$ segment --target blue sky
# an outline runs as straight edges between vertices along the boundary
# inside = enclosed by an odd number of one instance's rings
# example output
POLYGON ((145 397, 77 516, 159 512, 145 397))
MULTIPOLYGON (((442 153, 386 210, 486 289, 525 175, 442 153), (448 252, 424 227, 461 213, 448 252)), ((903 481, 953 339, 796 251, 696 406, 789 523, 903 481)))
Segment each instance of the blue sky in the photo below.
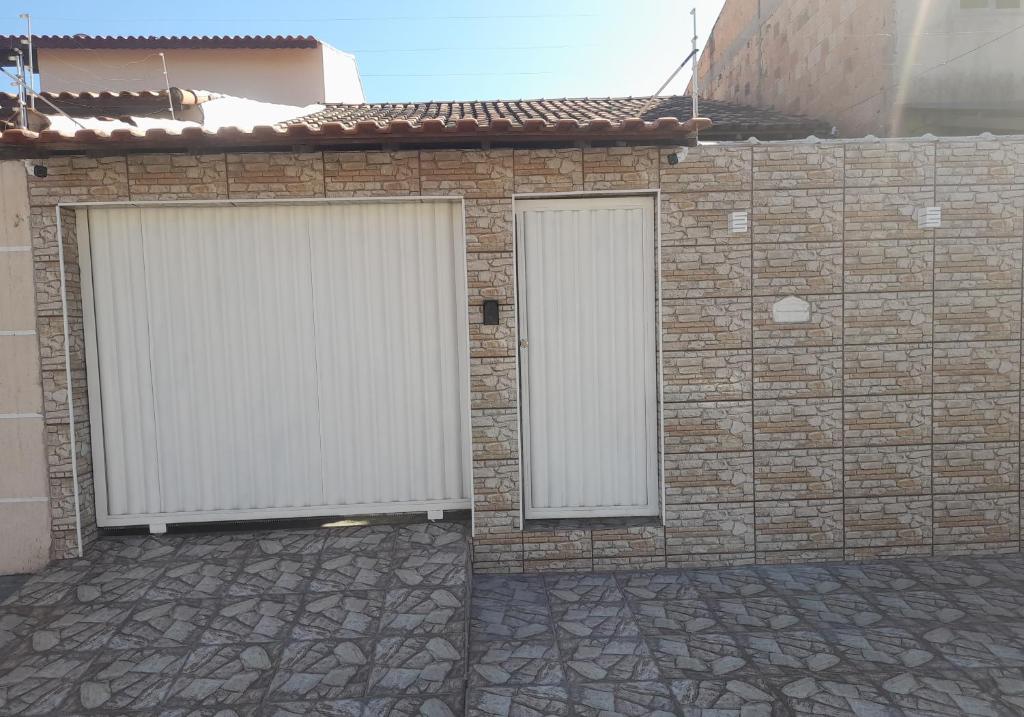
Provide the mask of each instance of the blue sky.
MULTIPOLYGON (((269 34, 310 34, 357 56, 368 101, 639 95, 652 93, 690 50, 692 33, 690 9, 697 4, 701 44, 705 40, 724 0, 523 0, 515 3, 483 3, 467 0, 424 2, 420 0, 391 0, 377 3, 312 0, 290 3, 265 0, 179 0, 157 3, 128 3, 123 0, 8 0, 0 14, 0 34, 23 34, 24 24, 17 15, 29 11, 35 34, 170 35, 269 34)), ((665 92, 681 93, 690 77, 687 69, 665 92)))

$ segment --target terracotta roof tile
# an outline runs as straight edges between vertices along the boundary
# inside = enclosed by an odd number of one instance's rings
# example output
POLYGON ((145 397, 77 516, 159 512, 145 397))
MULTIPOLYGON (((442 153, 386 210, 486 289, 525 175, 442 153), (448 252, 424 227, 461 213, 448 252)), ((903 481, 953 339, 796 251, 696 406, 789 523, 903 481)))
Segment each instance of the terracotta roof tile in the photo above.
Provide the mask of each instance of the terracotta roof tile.
MULTIPOLYGON (((40 96, 48 100, 73 117, 89 117, 128 114, 150 114, 153 109, 166 109, 168 105, 168 90, 143 90, 139 91, 62 92, 39 92, 40 96)), ((210 93, 172 88, 170 93, 175 109, 180 109, 182 105, 193 105, 201 103, 210 93)), ((6 92, 0 92, 0 116, 13 111, 18 105, 18 95, 6 92)), ((51 113, 52 109, 44 103, 40 103, 40 108, 44 114, 51 113)))
MULTIPOLYGON (((753 135, 763 139, 791 139, 828 133, 829 125, 809 118, 708 100, 700 102, 701 117, 693 119, 689 96, 660 97, 639 117, 647 98, 577 98, 456 102, 334 104, 324 110, 272 126, 256 126, 251 131, 227 126, 215 132, 196 127, 176 131, 164 129, 81 130, 71 135, 49 130, 36 132, 12 128, 0 134, 0 151, 23 154, 32 152, 98 150, 116 145, 128 149, 284 146, 291 144, 359 145, 400 142, 405 144, 495 141, 507 143, 523 143, 604 140, 635 142, 680 141, 699 129, 703 140, 745 139, 753 135)), ((153 102, 153 93, 139 93, 139 102, 153 102)), ((111 93, 111 100, 126 101, 125 93, 111 93)))
MULTIPOLYGON (((641 116, 640 111, 648 99, 642 97, 608 98, 576 98, 476 101, 435 101, 408 103, 334 104, 319 112, 285 122, 282 126, 308 125, 315 128, 331 123, 339 123, 345 128, 369 121, 385 126, 398 120, 406 120, 415 126, 428 119, 439 120, 447 127, 458 127, 460 122, 471 119, 480 127, 488 127, 498 119, 508 121, 512 128, 525 128, 531 120, 539 120, 546 125, 567 121, 583 125, 591 125, 605 121, 615 124, 639 119, 649 123, 667 117, 683 122, 692 117, 691 99, 687 96, 667 96, 656 99, 641 116)), ((813 134, 827 133, 831 128, 827 123, 800 116, 790 115, 774 111, 711 100, 701 100, 699 114, 712 120, 714 126, 707 132, 724 137, 747 137, 754 135, 776 138, 801 138, 813 134)))
MULTIPOLYGON (((33 44, 36 49, 235 49, 261 49, 316 48, 321 43, 313 36, 103 36, 77 34, 73 35, 43 35, 33 36, 33 44)), ((21 46, 24 36, 8 35, 0 37, 0 47, 21 46)))

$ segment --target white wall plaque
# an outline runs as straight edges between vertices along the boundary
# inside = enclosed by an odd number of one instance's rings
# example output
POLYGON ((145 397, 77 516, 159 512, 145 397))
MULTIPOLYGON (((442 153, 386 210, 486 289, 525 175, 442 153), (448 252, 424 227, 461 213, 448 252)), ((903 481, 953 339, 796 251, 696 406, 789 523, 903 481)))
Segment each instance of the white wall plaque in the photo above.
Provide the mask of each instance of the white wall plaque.
POLYGON ((794 296, 788 296, 774 303, 772 307, 772 312, 773 320, 778 323, 797 323, 808 322, 810 319, 810 304, 806 301, 794 296))

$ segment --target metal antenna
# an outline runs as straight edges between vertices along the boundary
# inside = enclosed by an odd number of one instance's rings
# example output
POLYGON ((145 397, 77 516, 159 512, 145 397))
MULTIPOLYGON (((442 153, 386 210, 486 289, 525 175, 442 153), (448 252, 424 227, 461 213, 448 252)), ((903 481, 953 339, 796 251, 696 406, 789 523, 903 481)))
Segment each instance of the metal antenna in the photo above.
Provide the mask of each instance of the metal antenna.
POLYGON ((694 59, 693 78, 692 117, 698 118, 697 95, 697 65, 696 56, 698 52, 697 45, 697 32, 696 5, 690 13, 693 17, 694 36, 693 37, 693 46, 692 50, 655 93, 650 96, 638 112, 638 116, 642 117, 656 99, 672 81, 691 59, 694 59))
POLYGON ((160 56, 163 68, 163 73, 165 80, 165 85, 168 97, 168 102, 172 121, 176 119, 173 104, 173 100, 171 94, 171 90, 169 82, 165 57, 164 53, 160 51, 159 56, 160 56))
MULTIPOLYGON (((28 56, 27 67, 27 76, 29 88, 33 86, 35 69, 33 58, 33 39, 31 17, 29 13, 21 13, 18 18, 26 20, 27 26, 28 56)), ((34 94, 30 94, 30 106, 32 110, 36 109, 34 94)))
POLYGON ((692 54, 695 58, 693 67, 692 88, 692 96, 691 100, 692 108, 692 115, 695 120, 698 116, 699 87, 698 85, 698 64, 699 60, 696 56, 698 52, 698 42, 697 26, 696 3, 690 13, 693 17, 693 25, 692 54))
POLYGON ((667 86, 695 55, 695 50, 689 54, 656 92, 648 98, 638 113, 638 116, 642 117, 645 112, 650 108, 656 98, 667 86))
MULTIPOLYGON (((61 115, 83 129, 87 129, 82 123, 69 115, 45 97, 36 92, 32 89, 26 87, 23 78, 10 73, 2 67, 0 67, 0 72, 6 75, 15 81, 19 88, 19 92, 26 92, 31 96, 36 97, 44 102, 61 115)), ((24 128, 27 129, 27 122, 24 128)))
POLYGON ((14 51, 16 63, 16 75, 15 79, 18 87, 18 122, 22 128, 28 129, 28 114, 26 100, 23 53, 19 48, 14 51))

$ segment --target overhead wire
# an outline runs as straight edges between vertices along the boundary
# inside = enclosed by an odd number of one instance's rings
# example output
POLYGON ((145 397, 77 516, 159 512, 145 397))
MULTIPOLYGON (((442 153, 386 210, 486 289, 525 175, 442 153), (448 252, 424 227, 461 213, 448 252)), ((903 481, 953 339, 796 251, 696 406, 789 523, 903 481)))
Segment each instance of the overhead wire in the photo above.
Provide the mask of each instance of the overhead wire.
MULTIPOLYGON (((913 81, 935 70, 948 65, 956 61, 972 54, 1024 28, 1024 24, 1021 24, 971 49, 937 64, 931 66, 924 70, 909 77, 907 81, 913 81)), ((840 110, 839 113, 843 113, 875 98, 890 90, 894 89, 899 85, 889 85, 876 92, 840 110)))
MULTIPOLYGON (((373 22, 417 21, 448 20, 469 21, 478 20, 543 19, 597 17, 597 13, 538 13, 534 14, 522 13, 524 14, 432 15, 357 16, 349 16, 318 18, 298 18, 294 17, 268 18, 245 18, 246 22, 373 22)), ((182 22, 205 23, 239 23, 239 18, 108 18, 103 22, 182 22)), ((34 18, 41 20, 54 20, 74 22, 94 22, 95 18, 79 18, 38 15, 34 18)))

